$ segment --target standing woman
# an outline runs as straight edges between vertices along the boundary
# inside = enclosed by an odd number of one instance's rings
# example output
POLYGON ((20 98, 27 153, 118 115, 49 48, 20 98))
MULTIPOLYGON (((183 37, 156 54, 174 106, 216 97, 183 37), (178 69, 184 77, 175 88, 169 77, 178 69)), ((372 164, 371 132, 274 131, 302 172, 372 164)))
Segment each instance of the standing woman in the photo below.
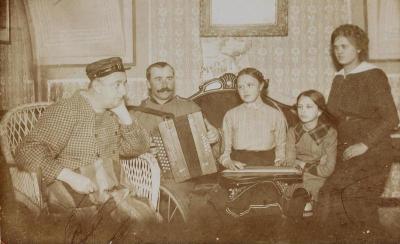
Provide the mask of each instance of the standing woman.
POLYGON ((379 234, 380 229, 378 214, 379 200, 384 188, 393 159, 390 137, 391 132, 399 123, 397 112, 393 99, 387 77, 382 70, 365 61, 368 54, 368 38, 366 33, 356 25, 344 24, 335 29, 331 36, 331 46, 334 60, 341 68, 335 75, 328 100, 328 110, 338 119, 338 150, 336 167, 334 172, 327 180, 321 191, 321 203, 322 207, 330 205, 327 212, 320 208, 323 217, 320 220, 333 224, 337 227, 342 226, 347 230, 354 226, 359 233, 379 234))

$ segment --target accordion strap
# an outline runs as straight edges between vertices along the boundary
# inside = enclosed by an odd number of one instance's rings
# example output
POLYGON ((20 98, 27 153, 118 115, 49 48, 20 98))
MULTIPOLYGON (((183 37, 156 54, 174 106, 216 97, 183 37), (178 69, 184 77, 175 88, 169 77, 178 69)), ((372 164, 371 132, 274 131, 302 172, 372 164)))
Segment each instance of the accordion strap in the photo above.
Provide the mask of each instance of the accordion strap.
POLYGON ((141 106, 127 106, 127 109, 130 110, 138 111, 155 115, 161 117, 165 118, 163 119, 173 118, 175 117, 173 113, 170 113, 154 109, 150 108, 148 108, 141 106))

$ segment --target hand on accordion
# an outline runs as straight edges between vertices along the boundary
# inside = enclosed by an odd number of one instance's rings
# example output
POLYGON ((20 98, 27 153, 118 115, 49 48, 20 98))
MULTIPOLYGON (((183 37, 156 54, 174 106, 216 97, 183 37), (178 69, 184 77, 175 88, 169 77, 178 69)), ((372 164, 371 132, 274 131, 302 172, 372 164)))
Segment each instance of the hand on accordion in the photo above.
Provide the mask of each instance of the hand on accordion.
POLYGON ((207 119, 204 119, 204 122, 206 126, 207 132, 207 137, 209 144, 212 144, 217 142, 219 138, 219 133, 217 129, 212 125, 209 123, 207 119))

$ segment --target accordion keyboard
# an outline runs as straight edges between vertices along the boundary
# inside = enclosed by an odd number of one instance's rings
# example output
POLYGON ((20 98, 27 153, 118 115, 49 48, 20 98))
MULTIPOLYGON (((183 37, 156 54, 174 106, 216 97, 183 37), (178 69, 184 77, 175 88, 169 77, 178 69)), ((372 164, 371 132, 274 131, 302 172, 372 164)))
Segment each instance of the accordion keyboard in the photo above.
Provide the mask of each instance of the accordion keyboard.
POLYGON ((165 150, 165 148, 161 137, 159 136, 153 136, 152 138, 154 143, 157 150, 157 152, 155 156, 158 162, 159 166, 161 170, 162 176, 164 178, 169 179, 173 178, 173 177, 170 164, 167 153, 165 150))

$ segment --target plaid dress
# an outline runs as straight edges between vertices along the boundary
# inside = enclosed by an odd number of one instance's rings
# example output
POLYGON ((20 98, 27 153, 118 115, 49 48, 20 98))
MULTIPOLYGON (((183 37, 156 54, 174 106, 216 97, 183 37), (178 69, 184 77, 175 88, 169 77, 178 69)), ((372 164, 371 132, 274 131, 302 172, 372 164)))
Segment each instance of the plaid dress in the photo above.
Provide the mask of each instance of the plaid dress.
POLYGON ((316 128, 310 131, 305 131, 301 123, 298 123, 295 127, 291 127, 288 132, 286 144, 286 160, 289 165, 295 166, 297 161, 305 162, 305 171, 303 175, 303 186, 312 196, 314 200, 318 200, 318 194, 326 179, 328 177, 333 173, 336 164, 337 144, 337 133, 334 128, 326 124, 319 122, 316 128))
POLYGON ((119 160, 120 155, 128 157, 136 156, 146 152, 149 148, 150 140, 147 132, 138 123, 135 118, 131 125, 120 125, 117 116, 109 111, 102 113, 95 113, 86 99, 77 91, 71 98, 65 99, 48 107, 36 125, 19 146, 16 153, 16 161, 24 168, 31 171, 41 169, 44 182, 48 184, 52 183, 64 168, 75 170, 81 167, 94 163, 97 158, 106 159, 119 160))

